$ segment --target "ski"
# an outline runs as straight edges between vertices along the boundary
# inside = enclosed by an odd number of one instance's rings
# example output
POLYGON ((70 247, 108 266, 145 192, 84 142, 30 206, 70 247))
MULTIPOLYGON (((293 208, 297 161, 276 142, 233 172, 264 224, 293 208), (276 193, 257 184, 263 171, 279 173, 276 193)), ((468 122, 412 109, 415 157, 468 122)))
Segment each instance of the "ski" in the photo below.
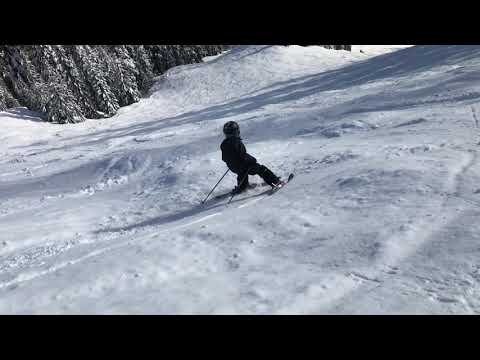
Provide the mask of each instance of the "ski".
MULTIPOLYGON (((258 194, 258 196, 260 196, 264 194, 267 195, 272 195, 283 187, 289 182, 293 179, 294 175, 295 174, 291 173, 285 182, 283 182, 281 186, 275 187, 272 188, 267 190, 263 193, 258 194)), ((239 194, 238 195, 246 194, 251 190, 258 188, 266 187, 271 185, 269 185, 265 183, 257 184, 259 183, 251 183, 246 190, 239 194)), ((215 196, 211 198, 211 201, 216 201, 224 199, 232 195, 232 191, 228 191, 230 192, 223 193, 215 196)))
MULTIPOLYGON (((246 190, 241 193, 240 194, 248 192, 248 191, 257 188, 255 187, 264 186, 268 184, 259 184, 253 183, 248 186, 246 190)), ((232 191, 228 191, 230 192, 223 193, 213 197, 213 199, 215 199, 217 200, 225 198, 232 195, 232 191)))
POLYGON ((270 190, 269 195, 273 195, 274 193, 278 191, 286 185, 294 178, 294 174, 292 172, 288 177, 286 181, 281 183, 281 185, 277 186, 274 187, 270 190))

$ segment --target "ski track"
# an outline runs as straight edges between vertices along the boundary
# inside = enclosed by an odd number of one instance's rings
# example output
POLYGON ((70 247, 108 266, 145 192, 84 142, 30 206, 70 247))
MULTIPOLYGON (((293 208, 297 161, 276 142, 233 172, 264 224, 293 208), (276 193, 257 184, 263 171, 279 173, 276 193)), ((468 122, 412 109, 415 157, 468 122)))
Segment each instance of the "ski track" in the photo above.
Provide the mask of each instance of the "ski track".
MULTIPOLYGON (((85 241, 74 240, 68 241, 63 245, 49 245, 26 250, 19 254, 1 259, 3 264, 0 268, 0 273, 17 268, 22 270, 26 270, 31 267, 42 265, 44 260, 50 257, 57 256, 61 253, 71 250, 74 246, 86 245, 94 243, 98 245, 107 240, 103 239, 98 239, 92 240, 90 239, 85 241)), ((42 271, 21 274, 9 281, 4 282, 0 282, 0 289, 7 288, 47 275, 69 266, 75 265, 96 256, 102 255, 125 246, 131 245, 133 242, 130 238, 124 241, 118 242, 119 238, 126 237, 134 235, 137 236, 143 231, 149 230, 147 229, 119 232, 123 235, 107 238, 109 242, 116 241, 115 245, 105 247, 90 252, 83 256, 66 261, 42 271)), ((142 242, 158 237, 166 233, 190 227, 206 221, 223 214, 225 212, 217 212, 215 213, 206 215, 190 221, 186 223, 177 225, 168 224, 164 229, 161 228, 155 233, 135 241, 135 245, 139 245, 142 242)), ((268 196, 268 193, 235 208, 240 209, 246 206, 250 206, 268 196)), ((243 199, 238 199, 235 201, 240 201, 243 199)), ((183 221, 184 219, 179 220, 179 222, 183 221)), ((228 208, 229 204, 225 204, 228 208)))
MULTIPOLYGON (((105 239, 71 240, 59 245, 48 245, 25 250, 20 253, 16 253, 12 256, 5 256, 1 258, 0 275, 5 272, 19 268, 24 271, 32 267, 41 266, 47 258, 57 256, 62 253, 73 249, 77 246, 93 244, 99 245, 106 241, 110 242, 115 241, 116 245, 107 246, 90 252, 83 256, 66 261, 41 271, 20 274, 13 279, 5 282, 0 282, 0 289, 11 287, 27 281, 31 281, 69 266, 77 264, 93 257, 102 255, 125 246, 131 245, 133 242, 130 238, 124 241, 118 242, 119 239, 133 235, 138 236, 143 232, 150 230, 151 226, 147 226, 141 230, 119 231, 121 235, 109 236, 105 239)), ((206 221, 225 213, 223 212, 214 212, 216 213, 201 216, 185 223, 177 225, 170 223, 162 228, 158 229, 155 233, 135 241, 135 245, 138 245, 145 241, 158 237, 166 233, 190 227, 206 221)), ((267 196, 269 194, 265 194, 258 198, 244 204, 231 209, 240 209, 246 206, 252 205, 267 196)), ((225 203, 227 211, 229 204, 225 203)), ((186 219, 180 219, 179 223, 186 219)), ((242 199, 238 199, 235 201, 242 201, 242 199)), ((117 231, 112 234, 118 234, 117 231)))
MULTIPOLYGON (((102 255, 125 246, 131 245, 133 242, 130 238, 124 241, 118 242, 119 237, 115 237, 114 239, 109 239, 110 241, 116 241, 116 245, 107 246, 90 252, 83 256, 66 261, 51 267, 45 270, 28 273, 22 273, 12 280, 6 282, 0 283, 0 289, 14 286, 24 282, 34 280, 40 277, 50 274, 66 267, 74 265, 94 257, 102 255)), ((32 252, 33 251, 28 251, 20 256, 20 259, 27 259, 26 265, 29 265, 32 260, 38 261, 46 258, 47 257, 58 255, 62 252, 69 250, 74 245, 78 245, 83 244, 80 242, 75 243, 70 246, 58 247, 49 251, 50 248, 44 247, 38 248, 32 252), (33 253, 42 253, 47 255, 39 257, 34 256, 33 253)), ((154 234, 135 242, 135 244, 158 237, 165 233, 185 228, 202 222, 217 216, 222 213, 215 213, 200 218, 187 223, 175 226, 170 226, 154 234)), ((0 273, 6 269, 10 269, 14 266, 4 266, 2 269, 0 266, 0 273)), ((29 267, 19 262, 17 266, 20 266, 24 270, 29 267)), ((133 235, 129 232, 124 237, 133 235)), ((84 244, 93 243, 91 241, 82 243, 84 244)), ((94 242, 98 244, 98 240, 94 242)), ((132 232, 137 234, 137 231, 132 232)))
MULTIPOLYGON (((366 281, 367 286, 371 281, 380 284, 365 293, 376 290, 382 287, 384 283, 388 283, 390 275, 397 273, 386 270, 391 269, 397 269, 401 262, 417 250, 429 243, 435 241, 435 234, 441 232, 444 224, 454 220, 459 214, 448 209, 452 208, 449 206, 452 198, 460 199, 469 203, 475 206, 480 206, 480 203, 459 197, 463 183, 462 179, 466 176, 472 167, 478 165, 478 156, 477 151, 472 149, 463 150, 455 149, 461 152, 462 156, 458 166, 450 169, 450 175, 446 182, 445 193, 446 197, 438 207, 438 210, 433 217, 438 220, 433 222, 425 221, 419 221, 413 226, 414 230, 407 233, 398 233, 386 240, 386 244, 393 244, 401 243, 401 246, 396 246, 386 250, 383 257, 379 258, 375 265, 363 270, 370 274, 368 277, 362 274, 361 268, 356 272, 352 272, 346 275, 366 281), (443 217, 442 221, 438 221, 443 217)), ((460 303, 464 305, 466 313, 472 314, 476 314, 480 313, 480 305, 478 310, 471 304, 467 297, 460 295, 452 297, 441 295, 434 291, 427 289, 428 296, 433 296, 434 300, 447 304, 453 304, 460 303)), ((337 279, 337 283, 343 291, 338 294, 333 302, 340 302, 348 294, 358 289, 363 283, 352 284, 346 279, 341 280, 337 279)), ((314 313, 318 313, 325 308, 325 304, 319 308, 309 309, 314 313)), ((434 281, 427 277, 426 281, 434 281)), ((338 304, 334 304, 334 308, 338 307, 338 304)), ((477 290, 480 295, 480 288, 477 290)))
MULTIPOLYGON (((386 240, 387 247, 383 250, 383 256, 379 257, 374 264, 365 269, 359 268, 342 276, 338 274, 333 276, 328 282, 324 282, 324 286, 335 289, 334 294, 329 294, 325 297, 325 293, 321 292, 322 298, 317 299, 315 305, 311 304, 311 299, 306 299, 303 294, 294 302, 287 307, 279 310, 279 314, 299 313, 306 314, 313 314, 333 312, 346 297, 366 286, 371 290, 365 290, 365 294, 381 288, 386 281, 387 284, 392 274, 388 269, 397 269, 402 262, 418 249, 424 246, 429 242, 434 241, 434 234, 441 231, 444 221, 438 221, 442 216, 452 218, 459 215, 451 212, 445 216, 449 203, 450 194, 457 194, 462 184, 461 178, 477 163, 477 152, 470 150, 461 152, 462 156, 458 166, 450 169, 450 175, 445 183, 446 199, 439 204, 438 210, 432 217, 438 220, 434 222, 420 220, 412 226, 413 230, 408 232, 396 233, 386 240)), ((466 304, 467 312, 472 314, 476 312, 465 297, 461 297, 461 300, 439 296, 438 301, 446 303, 454 303, 461 302, 466 304)))
POLYGON ((479 127, 479 121, 476 114, 476 110, 474 106, 472 106, 471 109, 475 127, 476 128, 478 129, 479 127))

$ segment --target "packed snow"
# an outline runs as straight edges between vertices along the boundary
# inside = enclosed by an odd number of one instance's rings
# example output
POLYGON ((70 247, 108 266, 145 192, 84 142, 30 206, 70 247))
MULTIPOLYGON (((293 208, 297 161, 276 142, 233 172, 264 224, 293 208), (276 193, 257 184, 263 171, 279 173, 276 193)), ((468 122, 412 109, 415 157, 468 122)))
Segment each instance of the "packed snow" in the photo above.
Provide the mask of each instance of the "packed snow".
MULTIPOLYGON (((359 46, 349 52, 297 46, 241 46, 199 64, 180 66, 159 77, 148 96, 137 103, 121 109, 115 117, 72 125, 55 125, 41 122, 38 115, 21 107, 0 113, 0 228, 0 314, 480 314, 480 165, 478 160, 480 104, 480 46, 359 46), (237 197, 228 205, 228 198, 200 203, 226 169, 219 150, 224 122, 238 121, 247 150, 283 178, 294 171, 295 179, 271 197, 261 185, 237 197)), ((236 178, 229 173, 213 195, 225 193, 234 188, 236 178)), ((251 177, 251 182, 260 183, 260 177, 251 177)))

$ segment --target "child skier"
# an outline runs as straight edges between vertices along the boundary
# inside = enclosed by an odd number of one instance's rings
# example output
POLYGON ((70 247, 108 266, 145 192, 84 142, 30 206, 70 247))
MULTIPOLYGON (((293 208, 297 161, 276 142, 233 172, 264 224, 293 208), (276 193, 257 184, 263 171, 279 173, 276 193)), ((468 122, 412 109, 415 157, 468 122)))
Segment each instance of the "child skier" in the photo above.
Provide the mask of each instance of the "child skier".
POLYGON ((239 126, 235 121, 230 121, 224 124, 223 131, 226 137, 221 145, 222 159, 227 165, 227 166, 232 172, 237 174, 237 186, 231 193, 240 193, 247 189, 249 185, 248 175, 258 175, 269 185, 273 187, 278 187, 284 184, 273 172, 263 165, 258 164, 256 159, 252 156, 248 154, 240 136, 240 131, 239 126))

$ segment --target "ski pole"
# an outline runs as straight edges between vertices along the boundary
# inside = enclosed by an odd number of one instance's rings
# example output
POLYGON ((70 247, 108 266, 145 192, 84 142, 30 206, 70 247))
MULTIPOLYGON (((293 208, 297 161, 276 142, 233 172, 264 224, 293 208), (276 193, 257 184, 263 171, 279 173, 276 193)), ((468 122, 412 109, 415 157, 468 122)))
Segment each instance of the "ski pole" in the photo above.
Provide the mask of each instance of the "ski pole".
POLYGON ((215 189, 227 174, 229 171, 229 169, 227 169, 227 171, 225 173, 213 188, 207 196, 201 203, 204 204, 215 189))
MULTIPOLYGON (((243 184, 246 178, 248 177, 250 169, 252 168, 250 166, 247 171, 245 175, 241 181, 238 186, 239 187, 243 184)), ((228 204, 232 201, 233 197, 237 194, 235 193, 233 193, 228 203, 226 204, 228 204)))

